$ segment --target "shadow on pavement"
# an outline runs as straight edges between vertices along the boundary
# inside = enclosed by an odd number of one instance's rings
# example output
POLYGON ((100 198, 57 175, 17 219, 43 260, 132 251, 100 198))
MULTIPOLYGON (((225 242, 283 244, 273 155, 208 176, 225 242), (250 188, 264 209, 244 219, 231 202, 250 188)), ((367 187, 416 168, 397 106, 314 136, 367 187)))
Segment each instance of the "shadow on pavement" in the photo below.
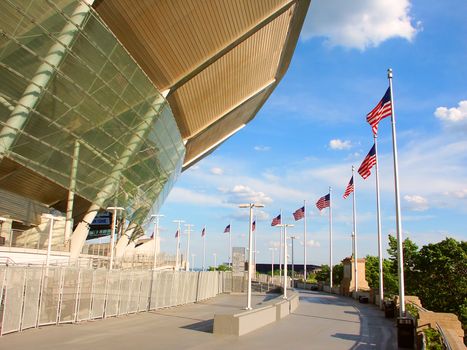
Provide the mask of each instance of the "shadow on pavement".
POLYGON ((186 329, 208 333, 213 333, 213 327, 214 319, 210 319, 210 320, 203 321, 184 326, 183 326, 179 328, 186 329))

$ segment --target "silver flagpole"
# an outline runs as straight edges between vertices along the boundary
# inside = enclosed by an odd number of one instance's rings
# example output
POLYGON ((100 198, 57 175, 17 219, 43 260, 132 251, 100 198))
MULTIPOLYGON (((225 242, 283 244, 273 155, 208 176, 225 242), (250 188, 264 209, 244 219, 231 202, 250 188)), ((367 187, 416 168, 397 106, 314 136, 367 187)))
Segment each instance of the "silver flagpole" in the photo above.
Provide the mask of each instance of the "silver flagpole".
POLYGON ((229 264, 232 269, 232 242, 231 237, 232 229, 232 225, 230 221, 229 225, 230 229, 229 230, 229 264))
POLYGON ((378 156, 377 139, 377 135, 374 135, 374 140, 376 160, 375 168, 376 190, 377 217, 378 242, 379 271, 379 294, 380 296, 379 305, 382 310, 383 307, 384 294, 383 279, 383 265, 382 248, 381 225, 380 199, 379 178, 378 156))
POLYGON ((304 200, 304 281, 306 285, 307 277, 307 221, 306 214, 307 216, 306 204, 306 200, 304 200))
POLYGON ((403 257, 403 243, 401 222, 400 203, 399 186, 398 163, 397 148, 395 120, 394 103, 393 97, 392 78, 393 77, 391 68, 389 68, 387 73, 389 82, 391 98, 391 112, 392 110, 391 119, 392 127, 393 149, 394 171, 395 198, 396 214, 396 226, 398 253, 398 277, 399 281, 400 317, 405 317, 405 295, 404 280, 403 257))
MULTIPOLYGON (((279 273, 280 279, 282 282, 282 273, 284 257, 283 254, 283 228, 284 227, 280 226, 280 256, 279 269, 279 273)), ((281 223, 282 225, 282 208, 280 211, 280 215, 281 223)))
POLYGON ((206 252, 205 246, 206 230, 206 226, 204 226, 203 244, 203 265, 202 270, 205 271, 205 250, 206 252))
POLYGON ((353 165, 352 167, 352 177, 354 189, 353 192, 353 227, 354 248, 354 275, 355 281, 354 285, 355 293, 355 298, 358 298, 358 261, 357 244, 357 240, 356 207, 356 183, 354 175, 355 169, 353 165))
POLYGON ((332 256, 332 200, 331 196, 332 188, 333 187, 329 186, 329 229, 330 249, 330 283, 331 293, 332 291, 333 284, 332 277, 333 268, 332 261, 333 261, 332 256))

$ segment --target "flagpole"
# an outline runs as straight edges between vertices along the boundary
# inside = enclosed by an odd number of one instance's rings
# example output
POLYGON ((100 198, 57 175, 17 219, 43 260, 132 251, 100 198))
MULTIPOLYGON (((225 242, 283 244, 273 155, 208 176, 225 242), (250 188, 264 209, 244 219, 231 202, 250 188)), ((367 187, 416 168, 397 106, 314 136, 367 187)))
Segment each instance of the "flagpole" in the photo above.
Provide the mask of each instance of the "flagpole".
POLYGON ((377 216, 378 245, 379 269, 379 307, 382 308, 383 306, 384 295, 383 278, 383 265, 382 248, 381 225, 380 199, 379 178, 378 156, 377 139, 377 135, 374 135, 374 140, 376 160, 375 167, 376 191, 377 216))
POLYGON ((230 221, 229 226, 230 227, 229 234, 229 263, 231 270, 232 268, 232 242, 231 237, 232 229, 232 225, 230 221))
POLYGON ((332 291, 333 284, 332 277, 333 268, 332 261, 332 200, 331 196, 332 188, 333 187, 329 186, 329 229, 330 249, 330 283, 331 293, 332 291))
POLYGON ((354 260, 354 276, 355 280, 354 284, 355 294, 355 298, 357 298, 358 288, 358 263, 357 242, 357 234, 356 213, 356 183, 354 175, 355 169, 353 165, 352 168, 352 178, 354 187, 353 194, 353 226, 354 260))
POLYGON ((304 200, 304 282, 306 285, 307 277, 307 219, 306 200, 304 200))
POLYGON ((203 244, 203 265, 202 270, 205 271, 205 246, 206 230, 206 226, 204 226, 203 244))
POLYGON ((174 220, 172 221, 178 224, 177 228, 178 226, 177 232, 178 232, 176 244, 176 255, 175 270, 178 271, 179 265, 180 246, 180 237, 181 223, 185 221, 183 220, 174 220))
MULTIPOLYGON (((256 271, 257 255, 257 241, 256 237, 257 235, 256 231, 256 227, 255 228, 254 232, 252 227, 252 233, 254 237, 254 269, 256 275, 256 271)), ((256 226, 257 216, 255 215, 254 221, 256 226)))
MULTIPOLYGON (((280 256, 279 269, 279 273, 280 279, 282 282, 282 273, 284 257, 283 256, 283 229, 281 225, 280 228, 280 256)), ((282 208, 280 211, 280 217, 281 221, 280 224, 282 224, 282 208)))
POLYGON ((393 93, 392 80, 393 76, 391 67, 387 70, 388 76, 391 98, 391 120, 392 128, 393 150, 394 172, 395 199, 396 213, 396 227, 398 252, 398 277, 399 281, 400 317, 405 317, 405 294, 403 260, 403 247, 402 232, 401 221, 400 204, 399 185, 398 162, 397 147, 396 132, 393 93))

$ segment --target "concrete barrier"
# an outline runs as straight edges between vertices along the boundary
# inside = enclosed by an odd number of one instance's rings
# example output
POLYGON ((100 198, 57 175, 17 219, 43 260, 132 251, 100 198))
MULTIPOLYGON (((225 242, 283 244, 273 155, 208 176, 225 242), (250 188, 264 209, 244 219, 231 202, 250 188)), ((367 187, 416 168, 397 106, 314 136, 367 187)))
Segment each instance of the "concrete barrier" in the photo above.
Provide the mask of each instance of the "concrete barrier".
POLYGON ((255 309, 241 312, 235 311, 223 313, 215 314, 213 332, 214 334, 231 335, 241 336, 279 320, 290 314, 291 312, 295 311, 299 304, 299 297, 298 293, 291 293, 288 299, 283 299, 279 297, 265 303, 265 305, 255 309))
POLYGON ((241 336, 257 329, 265 326, 276 321, 276 310, 274 305, 268 305, 260 308, 238 313, 227 313, 215 314, 213 330, 214 334, 233 335, 241 336))

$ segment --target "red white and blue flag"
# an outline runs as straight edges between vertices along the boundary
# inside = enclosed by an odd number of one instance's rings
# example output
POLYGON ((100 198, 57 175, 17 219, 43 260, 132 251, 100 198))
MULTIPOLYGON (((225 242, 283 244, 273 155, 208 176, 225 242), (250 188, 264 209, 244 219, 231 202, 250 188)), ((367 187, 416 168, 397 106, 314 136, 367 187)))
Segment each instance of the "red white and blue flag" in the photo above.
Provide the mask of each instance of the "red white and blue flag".
POLYGON ((327 207, 330 207, 330 195, 328 192, 328 194, 320 198, 319 199, 316 203, 316 207, 321 211, 323 209, 327 207))
POLYGON ((375 165, 377 160, 376 161, 375 145, 373 145, 369 152, 363 161, 358 170, 358 173, 365 179, 371 175, 371 168, 375 165))
POLYGON ((350 180, 344 193, 343 198, 346 199, 354 190, 354 182, 353 175, 350 180))
POLYGON ((272 220, 271 226, 276 226, 280 224, 281 224, 281 216, 280 214, 272 220))
POLYGON ((179 236, 179 230, 177 230, 175 234, 175 238, 178 238, 179 236))
POLYGON ((383 97, 373 110, 367 114, 366 121, 371 125, 374 135, 377 135, 378 129, 378 125, 381 119, 391 116, 392 112, 391 95, 391 91, 389 87, 383 97))
POLYGON ((231 227, 230 223, 229 225, 226 226, 224 230, 224 233, 230 233, 231 227))
POLYGON ((201 235, 201 237, 204 237, 206 233, 206 229, 207 228, 203 227, 201 235))
POLYGON ((296 221, 301 219, 304 218, 305 214, 305 208, 304 206, 296 210, 293 214, 293 216, 295 220, 296 221))

